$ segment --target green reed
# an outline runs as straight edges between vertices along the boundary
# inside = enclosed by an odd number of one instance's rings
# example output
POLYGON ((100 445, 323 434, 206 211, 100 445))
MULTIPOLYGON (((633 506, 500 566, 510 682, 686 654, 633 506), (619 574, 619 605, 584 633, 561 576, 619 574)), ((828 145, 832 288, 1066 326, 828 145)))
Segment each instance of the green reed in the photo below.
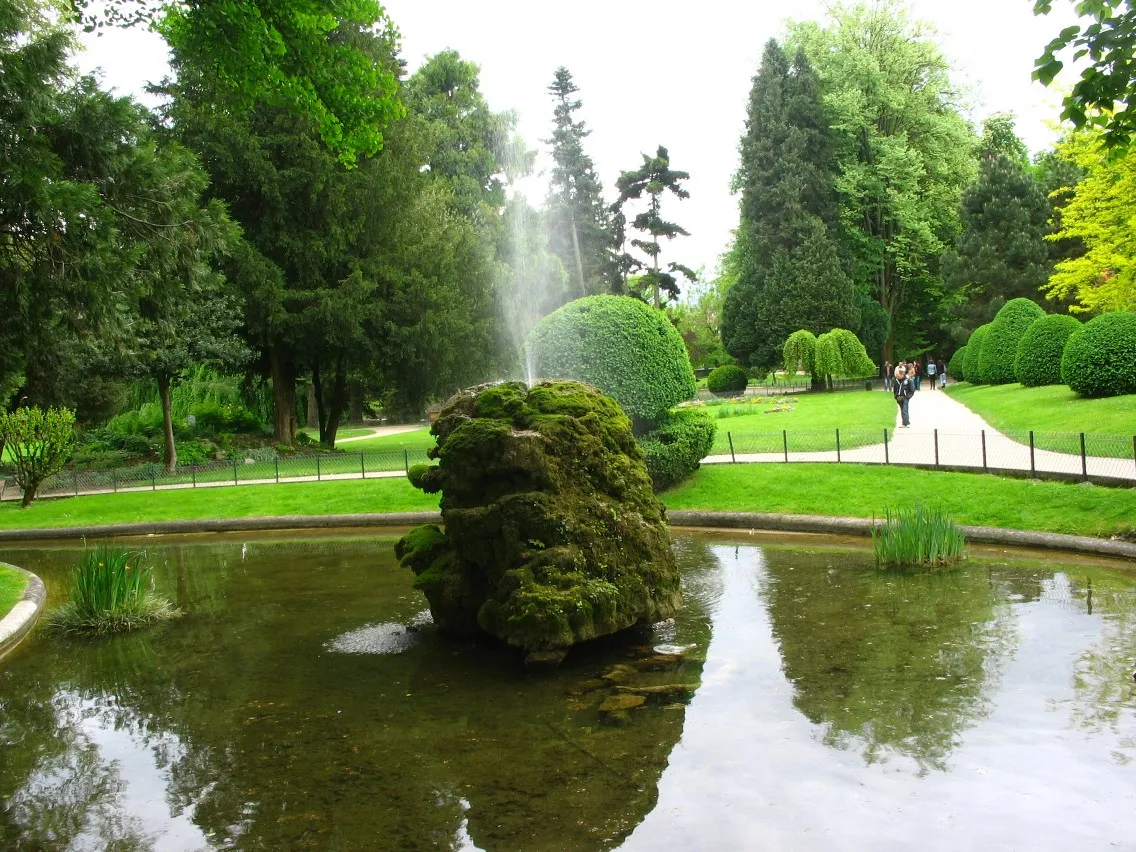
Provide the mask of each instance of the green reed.
POLYGON ((106 633, 130 630, 174 617, 179 613, 171 603, 153 591, 150 569, 142 564, 143 554, 109 546, 104 544, 93 548, 85 548, 74 570, 70 601, 51 611, 44 619, 44 630, 50 634, 93 633, 106 633))
POLYGON ((967 558, 966 537, 951 518, 941 509, 916 504, 913 509, 887 510, 884 523, 872 528, 873 549, 879 566, 931 565, 947 565, 967 558))

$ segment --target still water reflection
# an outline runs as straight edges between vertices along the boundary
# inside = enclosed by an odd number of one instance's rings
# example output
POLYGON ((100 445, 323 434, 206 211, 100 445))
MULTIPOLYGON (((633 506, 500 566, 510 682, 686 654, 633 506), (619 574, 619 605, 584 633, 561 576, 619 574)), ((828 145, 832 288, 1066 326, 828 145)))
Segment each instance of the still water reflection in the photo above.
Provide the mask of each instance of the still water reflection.
MULTIPOLYGON (((147 544, 161 586, 188 613, 179 622, 142 634, 84 644, 32 639, 0 668, 0 847, 20 849, 391 849, 520 850, 866 848, 1110 848, 1136 837, 1136 581, 1111 568, 992 558, 933 576, 877 573, 862 550, 801 539, 791 547, 701 536, 677 541, 688 603, 679 619, 645 634, 587 649, 554 673, 528 674, 496 649, 445 643, 433 635, 387 540, 351 537, 293 540, 262 536, 147 544), (629 698, 642 706, 606 712, 629 698)), ((73 550, 31 549, 0 553, 61 588, 73 550)))

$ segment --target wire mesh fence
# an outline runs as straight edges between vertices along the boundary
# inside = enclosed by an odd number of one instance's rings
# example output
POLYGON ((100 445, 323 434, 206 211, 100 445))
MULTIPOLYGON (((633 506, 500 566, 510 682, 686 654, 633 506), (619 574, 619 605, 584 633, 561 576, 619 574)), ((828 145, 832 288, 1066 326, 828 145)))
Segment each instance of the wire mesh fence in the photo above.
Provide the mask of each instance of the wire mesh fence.
MULTIPOLYGON (((805 431, 734 432, 719 428, 707 463, 773 463, 818 462, 903 465, 949 469, 1016 473, 1039 477, 1136 484, 1136 436, 1008 430, 962 434, 923 429, 864 428, 805 431)), ((159 463, 103 470, 68 470, 47 479, 36 493, 42 497, 308 481, 378 478, 404 475, 412 465, 430 462, 424 449, 394 449, 383 451, 282 455, 263 450, 208 464, 179 466, 174 473, 167 473, 159 463)), ((22 492, 11 475, 0 477, 0 500, 18 500, 22 492)))

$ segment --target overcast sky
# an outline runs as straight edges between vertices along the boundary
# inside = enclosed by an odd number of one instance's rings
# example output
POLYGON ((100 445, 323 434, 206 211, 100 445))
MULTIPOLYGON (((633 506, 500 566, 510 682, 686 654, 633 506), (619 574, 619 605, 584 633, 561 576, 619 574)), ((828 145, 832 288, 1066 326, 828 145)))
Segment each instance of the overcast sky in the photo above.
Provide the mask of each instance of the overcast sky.
MULTIPOLYGON (((728 193, 750 85, 766 40, 783 35, 786 18, 825 20, 827 3, 810 0, 784 2, 720 0, 636 2, 628 0, 581 0, 565 5, 518 0, 386 0, 388 14, 403 34, 403 54, 412 72, 428 55, 450 47, 481 66, 481 86, 493 110, 517 109, 520 133, 533 148, 550 134, 552 104, 546 88, 557 65, 570 68, 584 102, 580 115, 593 132, 585 144, 611 197, 618 172, 639 166, 640 154, 667 145, 675 168, 690 172, 690 199, 664 208, 664 214, 688 229, 693 236, 676 240, 663 257, 713 271, 737 219, 737 199, 728 193)), ((968 92, 975 125, 992 112, 1015 112, 1020 134, 1035 153, 1053 142, 1059 95, 1031 81, 1032 63, 1049 39, 1074 19, 1070 4, 1058 2, 1048 18, 1032 15, 1033 0, 913 0, 914 15, 935 25, 958 84, 968 92)), ((140 29, 83 37, 88 49, 79 61, 84 70, 102 67, 106 83, 122 92, 137 93, 146 81, 160 78, 166 71, 164 44, 155 36, 140 29)), ((535 204, 543 200, 545 176, 526 182, 525 191, 535 204)), ((548 167, 543 156, 537 169, 548 167)))

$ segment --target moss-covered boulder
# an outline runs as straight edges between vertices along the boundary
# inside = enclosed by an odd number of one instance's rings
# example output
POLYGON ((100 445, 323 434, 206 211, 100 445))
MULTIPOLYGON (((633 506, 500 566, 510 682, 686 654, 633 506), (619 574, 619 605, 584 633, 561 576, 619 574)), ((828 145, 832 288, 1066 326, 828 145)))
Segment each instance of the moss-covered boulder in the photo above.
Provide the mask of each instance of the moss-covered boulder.
POLYGON ((519 383, 504 383, 463 391, 446 403, 432 429, 438 443, 429 453, 439 464, 411 468, 411 483, 433 494, 440 491, 444 530, 435 525, 421 526, 398 541, 397 555, 416 575, 415 585, 427 596, 436 625, 445 633, 466 636, 484 632, 523 649, 531 662, 557 662, 571 645, 674 615, 681 601, 679 574, 671 548, 662 505, 657 500, 630 422, 614 400, 588 385, 576 382, 544 382, 530 389, 519 383))

